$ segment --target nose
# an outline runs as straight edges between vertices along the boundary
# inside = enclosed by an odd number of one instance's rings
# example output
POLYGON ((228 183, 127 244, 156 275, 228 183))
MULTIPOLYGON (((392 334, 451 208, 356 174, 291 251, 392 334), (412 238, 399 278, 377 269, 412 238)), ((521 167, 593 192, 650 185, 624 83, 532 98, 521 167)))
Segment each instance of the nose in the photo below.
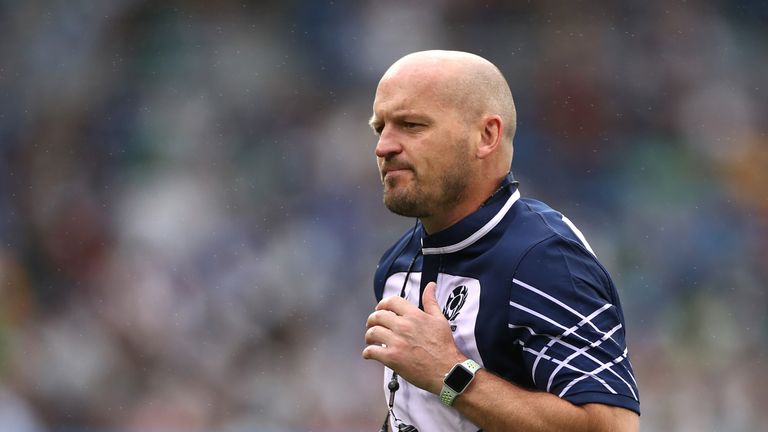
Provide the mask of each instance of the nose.
POLYGON ((377 157, 387 159, 391 158, 393 156, 402 152, 402 147, 397 137, 397 134, 389 127, 385 126, 380 133, 378 142, 376 146, 375 153, 377 157))

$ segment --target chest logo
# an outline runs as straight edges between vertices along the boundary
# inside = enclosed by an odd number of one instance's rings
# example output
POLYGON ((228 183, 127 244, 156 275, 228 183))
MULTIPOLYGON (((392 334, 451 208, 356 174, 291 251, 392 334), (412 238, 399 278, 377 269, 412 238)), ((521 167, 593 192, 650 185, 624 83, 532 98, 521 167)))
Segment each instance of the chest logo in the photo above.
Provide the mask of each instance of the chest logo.
POLYGON ((462 307, 465 303, 468 295, 468 288, 464 285, 460 285, 452 290, 450 294, 443 310, 443 314, 448 321, 454 321, 458 316, 462 307))

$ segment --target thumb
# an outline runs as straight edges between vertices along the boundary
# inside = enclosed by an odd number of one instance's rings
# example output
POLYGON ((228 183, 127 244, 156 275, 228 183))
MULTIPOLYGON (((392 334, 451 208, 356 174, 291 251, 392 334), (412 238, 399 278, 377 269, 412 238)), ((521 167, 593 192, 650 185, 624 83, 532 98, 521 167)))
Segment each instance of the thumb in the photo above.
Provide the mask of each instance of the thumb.
POLYGON ((442 311, 439 306, 436 299, 436 294, 435 294, 437 286, 435 282, 429 282, 426 286, 423 293, 422 298, 422 303, 424 307, 424 311, 428 314, 434 316, 438 315, 443 316, 442 311))

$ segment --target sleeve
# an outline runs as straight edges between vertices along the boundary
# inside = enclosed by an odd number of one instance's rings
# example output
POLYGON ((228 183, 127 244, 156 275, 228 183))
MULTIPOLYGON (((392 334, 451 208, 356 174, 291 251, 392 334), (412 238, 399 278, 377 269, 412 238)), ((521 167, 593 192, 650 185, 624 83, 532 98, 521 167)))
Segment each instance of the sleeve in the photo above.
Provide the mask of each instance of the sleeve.
POLYGON ((397 257, 395 253, 396 248, 402 249, 401 240, 386 251, 380 259, 374 272, 373 285, 374 297, 377 302, 382 301, 386 280, 390 276, 390 271, 397 257))
POLYGON ((521 261, 515 273, 510 294, 509 327, 524 364, 536 388, 554 394, 575 404, 598 403, 623 407, 639 413, 639 395, 626 347, 623 313, 613 284, 608 274, 593 255, 579 243, 554 235, 531 248, 521 261))

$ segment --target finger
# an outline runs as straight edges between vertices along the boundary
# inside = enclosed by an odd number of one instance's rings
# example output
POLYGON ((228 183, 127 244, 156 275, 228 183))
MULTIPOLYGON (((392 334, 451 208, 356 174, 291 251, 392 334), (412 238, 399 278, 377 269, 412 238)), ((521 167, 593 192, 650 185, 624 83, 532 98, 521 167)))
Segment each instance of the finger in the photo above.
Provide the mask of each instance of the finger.
POLYGON ((387 310, 393 312, 399 316, 404 316, 409 313, 419 311, 418 307, 412 304, 403 298, 396 296, 393 296, 382 299, 377 305, 375 309, 378 310, 387 310))
POLYGON ((384 327, 379 326, 375 326, 370 328, 366 331, 364 339, 367 345, 390 345, 396 335, 391 330, 384 327))
POLYGON ((392 329, 396 322, 398 317, 394 312, 387 310, 377 310, 370 314, 367 320, 366 324, 366 328, 370 328, 374 326, 382 326, 387 328, 392 329))
POLYGON ((428 314, 434 316, 440 315, 441 316, 443 315, 442 311, 437 302, 435 292, 437 286, 435 282, 429 282, 426 286, 423 293, 422 298, 422 302, 424 307, 424 311, 428 314))
POLYGON ((363 349, 362 353, 362 357, 365 359, 375 360, 384 363, 386 355, 386 348, 378 345, 370 345, 363 349))

